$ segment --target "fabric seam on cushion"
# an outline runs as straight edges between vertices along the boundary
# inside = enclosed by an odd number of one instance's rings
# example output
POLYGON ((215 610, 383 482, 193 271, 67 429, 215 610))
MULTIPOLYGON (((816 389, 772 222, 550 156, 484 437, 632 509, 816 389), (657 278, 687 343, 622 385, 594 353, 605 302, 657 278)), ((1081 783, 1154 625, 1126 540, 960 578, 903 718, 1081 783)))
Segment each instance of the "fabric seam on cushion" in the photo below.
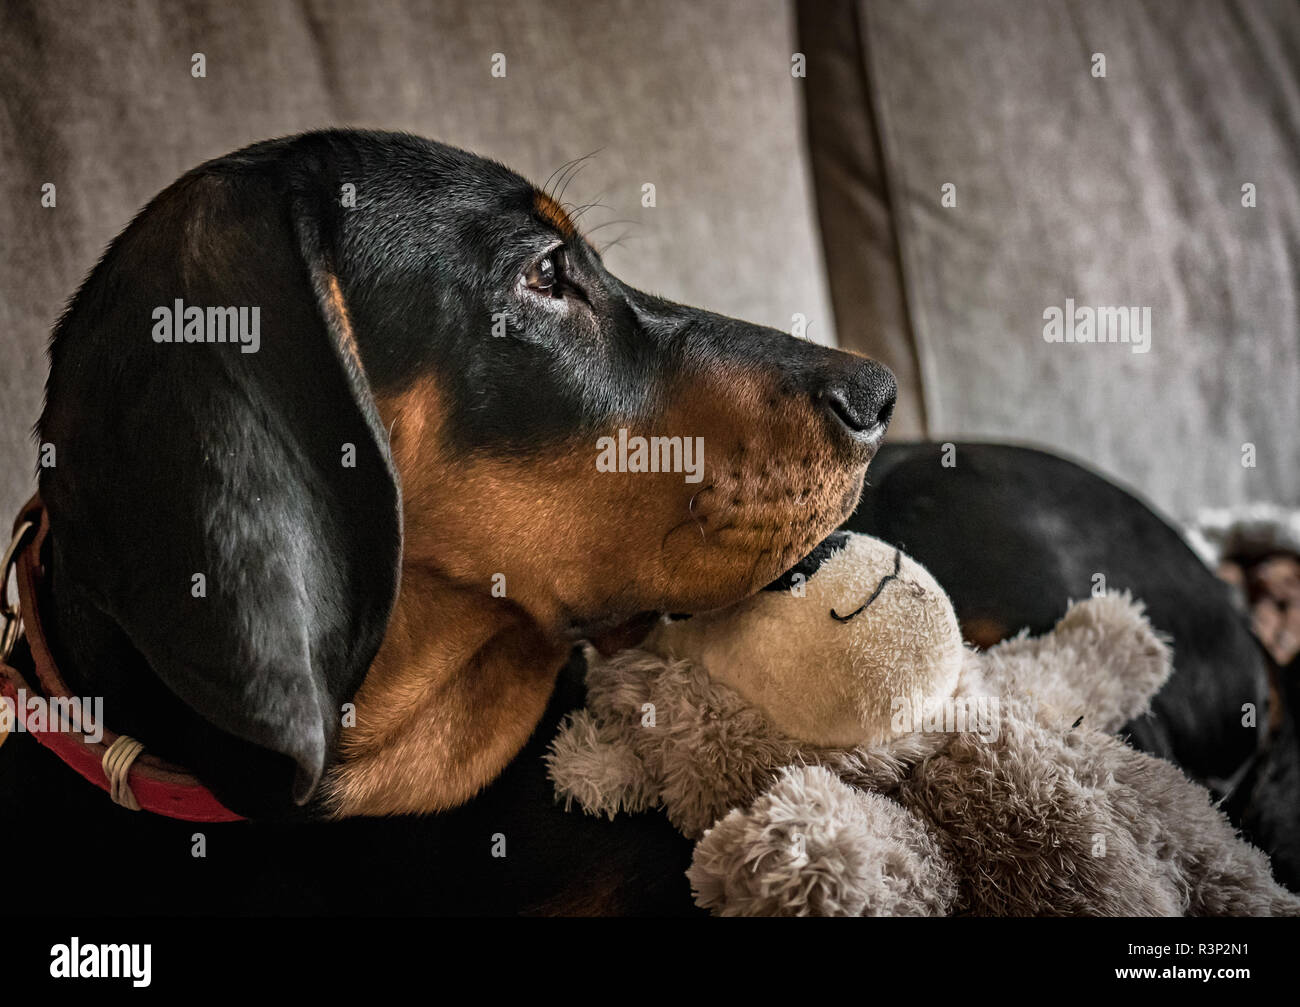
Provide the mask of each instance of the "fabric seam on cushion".
POLYGON ((870 50, 870 0, 861 0, 854 4, 855 26, 860 43, 861 65, 867 98, 872 108, 885 199, 893 222, 893 239, 897 255, 904 313, 911 336, 912 350, 922 396, 921 409, 922 431, 926 438, 933 437, 935 429, 941 429, 932 378, 935 374, 923 304, 913 277, 920 276, 920 271, 913 268, 914 256, 910 242, 904 238, 904 221, 898 187, 902 174, 893 153, 892 133, 879 79, 872 69, 874 57, 870 50))

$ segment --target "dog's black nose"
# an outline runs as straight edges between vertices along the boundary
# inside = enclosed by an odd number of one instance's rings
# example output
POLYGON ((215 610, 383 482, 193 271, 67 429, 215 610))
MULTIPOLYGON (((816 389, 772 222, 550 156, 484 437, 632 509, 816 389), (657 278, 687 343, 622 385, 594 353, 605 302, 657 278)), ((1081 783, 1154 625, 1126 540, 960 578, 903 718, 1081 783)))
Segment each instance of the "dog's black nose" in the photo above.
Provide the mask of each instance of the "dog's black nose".
POLYGON ((814 397, 855 439, 866 440, 878 439, 882 435, 891 418, 897 395, 897 385, 893 374, 889 369, 872 360, 855 359, 852 365, 839 371, 817 390, 814 397))

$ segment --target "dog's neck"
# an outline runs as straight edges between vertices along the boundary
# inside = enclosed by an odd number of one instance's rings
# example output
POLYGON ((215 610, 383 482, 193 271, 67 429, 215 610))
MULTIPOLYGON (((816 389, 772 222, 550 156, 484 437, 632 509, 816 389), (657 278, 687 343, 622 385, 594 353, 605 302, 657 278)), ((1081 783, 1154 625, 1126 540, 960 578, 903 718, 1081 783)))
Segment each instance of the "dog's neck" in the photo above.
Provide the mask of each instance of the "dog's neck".
POLYGON ((339 758, 326 782, 327 803, 336 816, 432 812, 461 804, 497 776, 525 743, 542 715, 570 646, 543 633, 531 619, 509 601, 454 585, 433 568, 407 565, 403 570, 400 591, 384 640, 355 699, 355 724, 343 729, 339 758))
MULTIPOLYGON (((455 586, 431 568, 407 565, 403 570, 400 592, 385 638, 354 701, 354 711, 344 711, 339 752, 315 802, 290 817, 373 815, 438 811, 462 803, 495 778, 526 741, 542 716, 571 644, 543 634, 532 620, 511 602, 455 586)), ((112 728, 143 739, 151 752, 198 772, 222 798, 222 777, 267 771, 257 748, 217 731, 165 688, 120 630, 78 588, 56 551, 50 609, 51 645, 61 668, 75 690, 104 697, 112 728)), ((249 815, 283 816, 283 808, 240 808, 249 815)))

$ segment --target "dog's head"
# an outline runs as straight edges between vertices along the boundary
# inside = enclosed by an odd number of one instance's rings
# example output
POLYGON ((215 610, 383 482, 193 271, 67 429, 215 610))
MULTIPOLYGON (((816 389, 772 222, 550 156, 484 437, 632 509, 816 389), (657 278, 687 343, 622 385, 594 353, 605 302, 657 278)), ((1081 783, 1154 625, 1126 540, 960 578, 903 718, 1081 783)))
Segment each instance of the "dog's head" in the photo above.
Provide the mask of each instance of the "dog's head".
POLYGON ((55 445, 58 463, 40 475, 67 584, 128 639, 167 688, 221 731, 291 763, 295 798, 311 794, 337 742, 340 707, 356 693, 386 633, 402 568, 425 568, 458 590, 496 599, 550 640, 597 633, 647 611, 712 609, 752 593, 800 558, 851 512, 894 403, 894 378, 875 362, 644 294, 613 278, 559 203, 504 167, 451 148, 404 135, 330 131, 260 144, 193 170, 158 197, 114 243, 56 329, 41 440, 55 445))

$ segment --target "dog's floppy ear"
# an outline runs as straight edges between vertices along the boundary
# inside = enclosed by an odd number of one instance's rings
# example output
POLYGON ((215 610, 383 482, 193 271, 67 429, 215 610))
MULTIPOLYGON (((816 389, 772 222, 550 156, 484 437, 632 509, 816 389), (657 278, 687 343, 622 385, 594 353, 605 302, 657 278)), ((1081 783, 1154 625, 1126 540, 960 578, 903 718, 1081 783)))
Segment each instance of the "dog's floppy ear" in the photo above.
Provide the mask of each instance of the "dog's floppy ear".
POLYGON ((41 491, 50 510, 53 538, 87 597, 121 631, 167 688, 210 724, 265 754, 261 771, 224 779, 218 795, 252 807, 303 805, 314 792, 338 735, 346 703, 358 687, 383 637, 396 594, 401 556, 400 489, 354 339, 331 239, 337 205, 324 164, 286 158, 273 147, 270 156, 235 155, 195 170, 160 195, 112 245, 62 318, 51 345, 51 376, 39 435, 57 448, 57 466, 42 472, 41 491), (210 341, 224 323, 226 342, 210 341))

